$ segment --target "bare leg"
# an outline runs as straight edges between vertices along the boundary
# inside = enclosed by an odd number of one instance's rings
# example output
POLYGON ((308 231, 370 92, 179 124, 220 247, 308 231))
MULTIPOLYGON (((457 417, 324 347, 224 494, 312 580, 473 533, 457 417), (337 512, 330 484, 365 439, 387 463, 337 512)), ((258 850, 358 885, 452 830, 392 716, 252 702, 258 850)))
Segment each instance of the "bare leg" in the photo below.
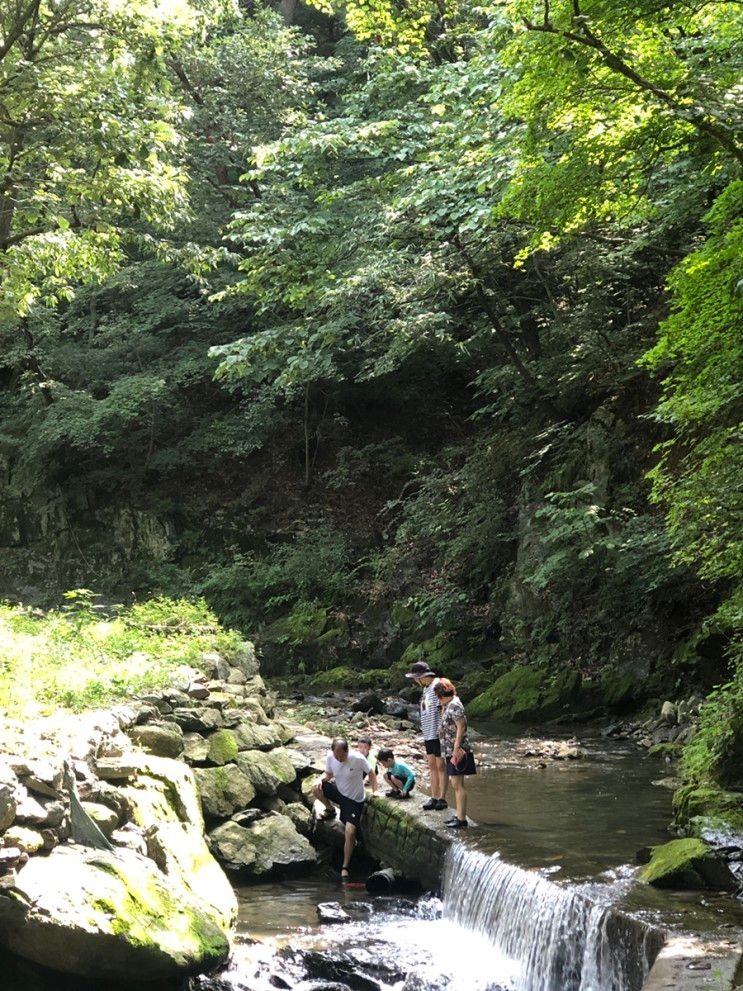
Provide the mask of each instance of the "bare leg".
POLYGON ((449 778, 446 769, 446 762, 444 757, 440 757, 436 759, 438 766, 438 772, 439 776, 438 780, 439 786, 437 793, 437 797, 445 801, 448 788, 449 778))
POLYGON ((335 811, 333 805, 325 795, 322 789, 321 778, 315 785, 312 790, 313 796, 318 801, 329 811, 335 811))
POLYGON ((467 796, 465 786, 464 777, 460 775, 454 775, 451 779, 455 800, 457 818, 461 821, 466 820, 467 816, 466 810, 467 806, 467 796))
POLYGON ((346 823, 345 828, 342 876, 348 876, 348 869, 355 845, 356 835, 356 826, 351 823, 346 823))
POLYGON ((431 798, 436 799, 440 798, 439 791, 440 786, 439 775, 439 759, 432 754, 427 754, 427 761, 429 772, 431 798))

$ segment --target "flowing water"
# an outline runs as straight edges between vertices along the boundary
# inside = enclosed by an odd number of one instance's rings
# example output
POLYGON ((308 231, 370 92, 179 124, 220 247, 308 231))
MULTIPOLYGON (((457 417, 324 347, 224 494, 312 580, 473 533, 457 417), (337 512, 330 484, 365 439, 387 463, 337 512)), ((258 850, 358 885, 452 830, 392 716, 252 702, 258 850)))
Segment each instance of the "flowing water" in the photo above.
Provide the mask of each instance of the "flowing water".
MULTIPOLYGON (((666 766, 622 745, 592 737, 583 743, 584 759, 540 767, 516 756, 513 736, 484 734, 476 741, 481 761, 479 775, 468 780, 469 813, 477 825, 451 850, 443 878, 442 899, 373 898, 362 887, 342 886, 331 874, 239 888, 241 937, 229 967, 211 983, 199 980, 193 988, 217 991, 571 991, 637 991, 662 940, 657 925, 674 925, 708 931, 742 922, 734 901, 694 893, 673 896, 635 883, 635 849, 667 840, 671 790, 659 780, 669 773, 666 766), (349 917, 341 923, 320 923, 317 904, 335 901, 349 917), (615 909, 630 907, 633 917, 615 909)), ((15 962, 8 971, 0 960, 2 991, 82 991, 83 985, 72 980, 42 978, 25 964, 15 962)), ((115 991, 99 984, 94 991, 115 991)))

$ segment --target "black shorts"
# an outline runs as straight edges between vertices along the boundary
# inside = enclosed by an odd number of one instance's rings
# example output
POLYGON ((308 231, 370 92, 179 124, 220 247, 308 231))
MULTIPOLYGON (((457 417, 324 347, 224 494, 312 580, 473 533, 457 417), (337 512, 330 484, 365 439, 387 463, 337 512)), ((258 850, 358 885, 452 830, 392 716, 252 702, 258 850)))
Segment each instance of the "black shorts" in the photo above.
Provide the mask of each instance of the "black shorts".
POLYGON ((451 759, 451 754, 446 760, 446 768, 448 776, 455 776, 472 775, 476 773, 476 766, 473 751, 467 751, 464 758, 462 758, 458 764, 454 764, 451 759))
POLYGON ((364 807, 364 801, 358 802, 348 798, 341 793, 335 783, 331 781, 322 781, 322 790, 325 797, 339 806, 341 823, 349 823, 358 827, 364 807))
POLYGON ((427 755, 433 755, 437 757, 442 757, 440 740, 437 738, 424 740, 425 751, 427 755))

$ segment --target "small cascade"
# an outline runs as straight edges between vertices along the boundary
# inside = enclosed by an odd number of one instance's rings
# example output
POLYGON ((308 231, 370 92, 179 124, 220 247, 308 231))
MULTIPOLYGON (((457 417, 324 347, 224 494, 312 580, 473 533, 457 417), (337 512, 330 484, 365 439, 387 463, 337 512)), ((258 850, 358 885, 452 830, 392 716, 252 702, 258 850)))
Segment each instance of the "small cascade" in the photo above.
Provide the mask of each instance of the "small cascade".
POLYGON ((505 863, 496 855, 488 856, 455 842, 447 854, 443 884, 444 917, 464 928, 486 937, 501 954, 513 961, 516 991, 640 991, 644 979, 664 940, 663 932, 604 905, 597 904, 575 888, 556 884, 537 874, 505 863))

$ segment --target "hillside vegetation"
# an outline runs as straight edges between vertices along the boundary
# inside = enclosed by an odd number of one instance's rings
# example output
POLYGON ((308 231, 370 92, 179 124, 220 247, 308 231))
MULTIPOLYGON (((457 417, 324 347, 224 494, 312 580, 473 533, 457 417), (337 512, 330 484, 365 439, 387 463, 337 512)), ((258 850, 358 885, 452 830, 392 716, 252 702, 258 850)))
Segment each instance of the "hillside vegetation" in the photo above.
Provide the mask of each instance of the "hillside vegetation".
POLYGON ((740 140, 742 6, 731 1, 507 0, 472 5, 449 0, 248 3, 73 0, 61 7, 43 0, 32 6, 6 4, 0 47, 0 494, 1 594, 28 605, 55 606, 65 589, 83 586, 126 602, 159 595, 204 599, 221 620, 259 639, 267 672, 312 674, 342 666, 379 669, 422 655, 467 683, 483 710, 503 677, 529 688, 544 714, 555 697, 622 709, 649 697, 716 691, 687 765, 689 776, 712 780, 741 742, 741 376, 743 364, 743 152, 740 140))

